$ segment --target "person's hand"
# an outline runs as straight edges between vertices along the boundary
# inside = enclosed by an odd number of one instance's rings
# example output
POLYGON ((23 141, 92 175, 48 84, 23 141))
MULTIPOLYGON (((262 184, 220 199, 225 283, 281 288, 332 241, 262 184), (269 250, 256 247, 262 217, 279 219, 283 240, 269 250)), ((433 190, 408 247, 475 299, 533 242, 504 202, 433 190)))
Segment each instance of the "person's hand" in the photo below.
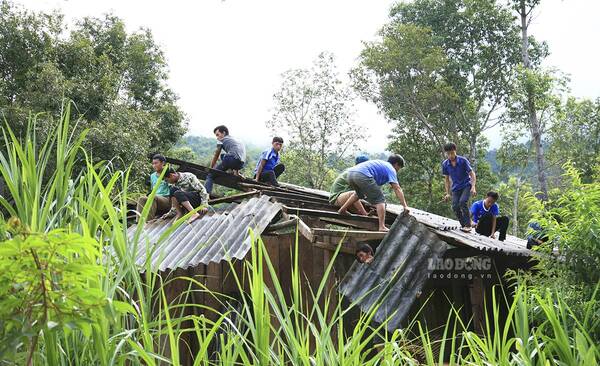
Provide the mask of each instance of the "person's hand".
POLYGON ((496 239, 496 234, 494 233, 493 232, 490 236, 491 239, 496 239))
POLYGON ((410 214, 410 210, 408 206, 403 206, 403 210, 402 215, 405 216, 410 214))
POLYGON ((472 186, 470 190, 471 196, 476 196, 477 190, 476 192, 476 187, 474 186, 472 186))
POLYGON ((451 197, 450 194, 446 193, 443 197, 443 201, 446 201, 447 202, 450 198, 451 197))
POLYGON ((173 209, 172 209, 163 215, 161 217, 162 220, 167 220, 172 218, 176 216, 176 211, 173 209))

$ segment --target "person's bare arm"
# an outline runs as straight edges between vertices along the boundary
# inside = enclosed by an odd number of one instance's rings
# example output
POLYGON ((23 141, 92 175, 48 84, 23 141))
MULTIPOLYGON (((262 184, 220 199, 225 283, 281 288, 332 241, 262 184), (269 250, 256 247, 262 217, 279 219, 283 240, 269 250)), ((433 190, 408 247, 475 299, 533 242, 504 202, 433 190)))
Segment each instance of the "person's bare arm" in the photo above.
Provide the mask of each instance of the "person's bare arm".
POLYGON ((258 167, 255 178, 256 182, 257 180, 258 182, 261 175, 265 165, 267 161, 266 159, 262 159, 258 167))
POLYGON ((404 209, 403 213, 407 215, 410 211, 407 204, 402 188, 396 183, 390 183, 391 186, 396 196, 400 201, 404 209))
POLYGON ((497 220, 496 216, 493 216, 492 219, 492 229, 491 233, 490 238, 494 238, 495 240, 496 224, 497 220))
POLYGON ((216 149, 210 165, 210 168, 214 168, 214 167, 216 164, 220 155, 222 148, 221 146, 218 146, 217 149, 216 149))
POLYGON ((444 200, 448 200, 450 197, 450 188, 451 184, 450 177, 447 175, 445 175, 444 178, 445 189, 445 193, 444 200))
POLYGON ((474 171, 472 169, 470 173, 469 173, 471 180, 471 195, 474 196, 475 196, 477 192, 476 189, 476 175, 474 171))

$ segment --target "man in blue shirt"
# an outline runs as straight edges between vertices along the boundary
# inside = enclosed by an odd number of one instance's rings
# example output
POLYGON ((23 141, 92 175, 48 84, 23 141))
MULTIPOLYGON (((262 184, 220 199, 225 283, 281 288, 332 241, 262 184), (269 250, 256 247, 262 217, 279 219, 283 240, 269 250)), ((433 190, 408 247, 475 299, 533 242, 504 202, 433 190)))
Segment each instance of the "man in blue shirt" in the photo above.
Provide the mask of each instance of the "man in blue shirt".
POLYGON ((444 145, 444 150, 447 158, 442 164, 442 173, 445 178, 445 192, 444 200, 446 201, 452 196, 452 208, 461 226, 461 230, 465 232, 470 232, 470 222, 468 204, 469 198, 476 195, 476 176, 470 165, 469 161, 465 157, 457 155, 456 150, 456 145, 453 143, 448 143, 444 145))
POLYGON ((495 239, 495 234, 497 230, 499 233, 499 240, 504 241, 505 240, 509 223, 509 218, 505 216, 499 216, 499 207, 497 203, 499 196, 497 192, 490 191, 487 194, 485 199, 474 202, 470 210, 475 227, 476 233, 495 239))
POLYGON ((377 160, 369 160, 354 166, 347 171, 347 181, 354 192, 341 207, 338 212, 342 214, 347 214, 347 210, 359 199, 364 198, 370 203, 376 206, 377 213, 380 231, 389 231, 385 226, 385 216, 386 212, 385 203, 385 198, 380 186, 389 183, 404 208, 403 214, 409 214, 409 209, 402 190, 398 183, 397 172, 404 167, 404 159, 398 155, 391 155, 387 161, 377 160))
POLYGON ((285 170, 285 166, 280 163, 280 154, 283 144, 283 139, 280 137, 274 137, 272 141, 272 147, 262 152, 255 168, 255 180, 273 185, 274 186, 279 186, 277 179, 285 170))
POLYGON ((544 230, 538 222, 533 221, 528 224, 527 248, 530 249, 534 247, 542 244, 548 241, 548 237, 544 230))
MULTIPOLYGON (((165 180, 162 180, 157 188, 156 193, 150 208, 147 219, 154 219, 157 214, 162 214, 168 211, 171 207, 170 200, 170 190, 168 184, 165 180)), ((160 154, 155 154, 152 158, 152 166, 154 171, 150 176, 150 183, 151 191, 155 187, 158 182, 158 179, 164 168, 166 163, 166 158, 160 154)), ((139 218, 148 199, 147 195, 139 198, 136 210, 139 218)))

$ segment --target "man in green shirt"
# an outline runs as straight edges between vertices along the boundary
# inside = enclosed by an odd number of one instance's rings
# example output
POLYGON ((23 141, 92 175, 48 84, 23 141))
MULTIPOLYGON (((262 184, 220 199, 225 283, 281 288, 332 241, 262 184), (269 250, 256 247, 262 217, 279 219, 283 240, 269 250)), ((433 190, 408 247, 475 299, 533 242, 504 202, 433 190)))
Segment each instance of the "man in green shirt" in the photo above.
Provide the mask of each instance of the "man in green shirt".
MULTIPOLYGON (((154 219, 158 214, 162 214, 169 211, 171 206, 170 201, 170 190, 167 182, 163 180, 160 183, 158 187, 148 215, 147 220, 154 219)), ((166 163, 166 158, 160 154, 155 154, 152 158, 152 165, 154 172, 150 175, 151 191, 155 187, 166 163)), ((137 203, 137 216, 138 220, 145 205, 148 200, 148 196, 142 196, 137 203)))

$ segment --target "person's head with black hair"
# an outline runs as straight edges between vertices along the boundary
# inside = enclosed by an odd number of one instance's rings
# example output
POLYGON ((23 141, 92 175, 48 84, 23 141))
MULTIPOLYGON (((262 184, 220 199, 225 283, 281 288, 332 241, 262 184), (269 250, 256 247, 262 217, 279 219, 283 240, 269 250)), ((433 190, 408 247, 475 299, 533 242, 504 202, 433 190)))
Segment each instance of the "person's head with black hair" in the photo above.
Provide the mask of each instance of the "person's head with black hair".
POLYGON ((366 263, 368 264, 372 262, 374 258, 374 253, 373 249, 369 244, 365 243, 361 243, 356 250, 355 255, 357 261, 361 263, 366 263))
POLYGON ((393 166, 396 171, 398 171, 404 167, 405 166, 405 162, 404 158, 400 155, 396 154, 393 154, 388 157, 387 161, 393 166))
POLYGON ((229 135, 229 131, 227 127, 223 125, 218 125, 220 126, 215 127, 213 131, 215 135, 218 140, 222 140, 225 136, 229 135))
POLYGON ((272 146, 274 150, 278 152, 281 151, 284 142, 283 138, 282 138, 278 136, 274 136, 272 140, 272 146))
POLYGON ((443 149, 447 158, 451 160, 453 160, 455 159, 457 154, 456 152, 457 148, 456 144, 452 142, 447 142, 449 143, 444 144, 443 149))
POLYGON ((157 173, 161 173, 166 163, 166 159, 164 155, 160 154, 157 153, 152 156, 152 164, 153 168, 157 173))
POLYGON ((490 206, 497 202, 498 198, 499 200, 499 195, 497 192, 493 191, 488 191, 490 192, 487 192, 485 200, 486 202, 486 206, 490 206))
POLYGON ((179 179, 179 174, 176 170, 171 167, 168 167, 165 173, 164 178, 168 183, 172 184, 176 183, 179 179))

